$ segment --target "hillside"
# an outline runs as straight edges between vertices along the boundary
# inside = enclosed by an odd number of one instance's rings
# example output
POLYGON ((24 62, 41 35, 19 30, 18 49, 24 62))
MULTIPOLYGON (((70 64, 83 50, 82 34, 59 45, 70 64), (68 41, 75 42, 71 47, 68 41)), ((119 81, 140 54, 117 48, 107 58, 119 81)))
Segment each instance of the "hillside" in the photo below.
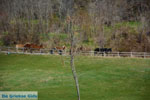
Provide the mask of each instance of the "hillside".
POLYGON ((0 3, 0 46, 11 46, 17 44, 23 44, 27 43, 42 44, 47 48, 51 48, 55 46, 60 46, 65 45, 69 47, 70 45, 70 40, 69 21, 72 21, 71 31, 75 34, 76 38, 76 47, 83 46, 89 48, 104 47, 111 48, 115 51, 122 51, 126 52, 130 51, 143 52, 150 52, 150 28, 149 30, 150 22, 150 4, 149 0, 122 0, 124 1, 116 0, 111 1, 109 0, 50 0, 24 0, 26 1, 20 0, 1 0, 0 3))

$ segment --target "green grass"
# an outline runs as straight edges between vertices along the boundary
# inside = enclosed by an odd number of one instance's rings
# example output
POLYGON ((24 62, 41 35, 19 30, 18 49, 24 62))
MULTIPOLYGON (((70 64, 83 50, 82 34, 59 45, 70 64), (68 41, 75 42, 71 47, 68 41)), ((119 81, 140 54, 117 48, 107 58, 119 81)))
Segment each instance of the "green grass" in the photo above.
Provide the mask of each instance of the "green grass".
POLYGON ((117 23, 112 26, 108 26, 110 27, 106 26, 104 28, 105 36, 108 37, 109 37, 111 32, 116 29, 118 29, 122 27, 129 27, 133 29, 134 30, 138 30, 139 26, 140 28, 142 24, 140 22, 132 21, 130 22, 121 22, 117 23))
MULTIPOLYGON (((79 56, 75 60, 76 68, 78 73, 80 88, 81 96, 81 100, 150 100, 150 59, 125 58, 99 58, 79 56)), ((65 57, 57 56, 44 56, 38 55, 40 56, 30 55, 12 55, 14 54, 6 55, 0 54, 0 90, 5 91, 38 91, 39 96, 39 100, 77 100, 75 86, 71 70, 69 66, 69 58, 65 57), (65 61, 65 64, 62 62, 65 61)))
POLYGON ((49 33, 49 35, 51 38, 55 37, 59 37, 62 41, 63 40, 67 38, 67 34, 63 33, 58 33, 60 34, 54 33, 49 33))

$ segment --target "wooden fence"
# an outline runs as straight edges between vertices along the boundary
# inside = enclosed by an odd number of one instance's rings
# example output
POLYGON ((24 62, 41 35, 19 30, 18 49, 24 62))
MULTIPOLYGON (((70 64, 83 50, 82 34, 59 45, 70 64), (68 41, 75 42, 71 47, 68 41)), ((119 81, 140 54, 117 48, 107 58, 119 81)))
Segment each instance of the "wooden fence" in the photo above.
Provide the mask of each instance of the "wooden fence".
POLYGON ((79 53, 82 55, 95 56, 108 57, 137 57, 146 58, 150 58, 150 53, 146 52, 108 52, 110 53, 99 52, 95 54, 94 55, 94 51, 89 51, 91 52, 83 52, 79 53))
MULTIPOLYGON (((94 51, 84 51, 80 52, 76 52, 76 55, 90 56, 99 57, 135 57, 146 58, 150 58, 150 52, 108 52, 110 53, 99 52, 95 54, 94 51)), ((16 48, 12 47, 0 47, 0 53, 4 53, 11 54, 9 53, 24 54, 30 54, 45 55, 51 55, 49 54, 53 55, 51 54, 58 55, 69 55, 69 51, 63 52, 59 53, 61 52, 51 52, 51 49, 42 49, 38 50, 36 49, 32 49, 32 54, 30 50, 25 50, 24 48, 20 48, 17 50, 16 48)))

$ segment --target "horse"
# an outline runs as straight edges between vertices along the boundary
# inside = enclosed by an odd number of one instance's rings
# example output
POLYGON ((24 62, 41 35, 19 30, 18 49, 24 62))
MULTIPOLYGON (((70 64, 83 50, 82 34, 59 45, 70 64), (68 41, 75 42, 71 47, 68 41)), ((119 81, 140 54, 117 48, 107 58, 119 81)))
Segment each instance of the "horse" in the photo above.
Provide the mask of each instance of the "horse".
POLYGON ((78 53, 84 52, 82 53, 86 52, 90 52, 92 50, 90 49, 92 48, 88 47, 81 46, 77 48, 76 51, 78 53))
POLYGON ((38 49, 39 50, 43 48, 43 45, 38 46, 40 45, 31 44, 30 47, 32 49, 38 49))
POLYGON ((30 43, 24 45, 25 50, 28 50, 29 49, 32 54, 32 50, 38 50, 43 49, 43 45, 39 45, 41 46, 34 44, 28 44, 30 43))
POLYGON ((31 44, 28 43, 24 45, 25 50, 26 49, 30 49, 31 48, 31 44))
MULTIPOLYGON (((76 47, 75 46, 72 50, 73 53, 78 54, 85 52, 86 52, 87 48, 85 48, 85 47, 81 45, 82 46, 76 47)), ((71 50, 70 48, 69 53, 71 56, 71 50)))
POLYGON ((50 51, 52 55, 54 51, 61 55, 62 55, 63 52, 66 52, 66 47, 64 46, 60 47, 56 46, 58 47, 55 47, 50 50, 50 51))
POLYGON ((94 54, 101 53, 105 53, 112 52, 112 49, 110 48, 95 48, 94 50, 94 54))
POLYGON ((86 49, 82 46, 78 47, 76 50, 76 52, 80 52, 79 53, 85 50, 86 49))
POLYGON ((60 47, 55 47, 56 50, 65 50, 67 48, 64 46, 60 47))
POLYGON ((19 49, 24 49, 24 44, 16 44, 16 47, 17 53, 19 49))

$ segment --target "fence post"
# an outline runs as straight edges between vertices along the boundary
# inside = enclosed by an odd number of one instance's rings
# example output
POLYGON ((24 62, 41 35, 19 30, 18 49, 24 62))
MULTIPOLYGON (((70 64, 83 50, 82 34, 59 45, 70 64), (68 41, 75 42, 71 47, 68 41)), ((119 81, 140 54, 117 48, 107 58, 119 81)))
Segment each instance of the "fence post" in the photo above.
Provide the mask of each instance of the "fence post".
POLYGON ((144 58, 146 58, 146 52, 144 52, 144 58))
POLYGON ((40 50, 40 55, 42 52, 40 48, 40 50))
POLYGON ((7 53, 8 55, 9 53, 9 48, 8 46, 7 53))
POLYGON ((104 51, 104 57, 106 57, 106 53, 104 51))
POLYGON ((24 52, 24 46, 23 48, 23 54, 24 52))
POLYGON ((93 55, 91 50, 90 52, 89 50, 90 55, 92 56, 93 55))
POLYGON ((133 53, 131 51, 130 53, 130 57, 133 57, 133 53))
POLYGON ((120 53, 118 51, 118 57, 120 57, 120 53))

